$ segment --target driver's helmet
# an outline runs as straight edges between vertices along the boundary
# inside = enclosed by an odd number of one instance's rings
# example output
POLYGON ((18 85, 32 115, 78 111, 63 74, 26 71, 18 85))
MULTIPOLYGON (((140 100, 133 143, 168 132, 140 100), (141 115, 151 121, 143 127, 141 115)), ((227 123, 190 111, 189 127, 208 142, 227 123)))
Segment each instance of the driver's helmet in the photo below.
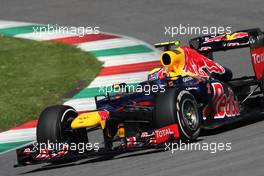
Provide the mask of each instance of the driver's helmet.
POLYGON ((167 72, 165 68, 155 68, 149 72, 148 75, 148 79, 149 81, 156 80, 160 80, 164 79, 164 78, 169 76, 168 70, 167 72))

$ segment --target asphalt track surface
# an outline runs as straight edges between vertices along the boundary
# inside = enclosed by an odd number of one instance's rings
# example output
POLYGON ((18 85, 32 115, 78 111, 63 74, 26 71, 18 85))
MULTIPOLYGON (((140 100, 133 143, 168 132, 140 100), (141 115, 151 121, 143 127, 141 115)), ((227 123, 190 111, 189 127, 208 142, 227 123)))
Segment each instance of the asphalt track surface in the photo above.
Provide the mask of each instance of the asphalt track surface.
MULTIPOLYGON (((135 37, 150 43, 168 40, 173 40, 168 36, 164 35, 165 30, 163 26, 177 26, 180 24, 189 24, 195 26, 231 26, 233 31, 240 29, 245 29, 255 27, 264 28, 263 18, 264 14, 264 5, 263 0, 237 0, 235 1, 223 0, 180 1, 172 0, 153 1, 147 0, 118 0, 84 1, 73 0, 69 1, 37 0, 29 0, 25 1, 17 0, 0 0, 0 16, 1 20, 12 20, 52 24, 82 26, 100 26, 101 30, 109 32, 118 33, 135 37)), ((170 152, 144 151, 131 154, 124 154, 116 157, 110 160, 103 159, 93 160, 87 160, 77 163, 54 167, 30 166, 22 168, 11 168, 15 161, 15 152, 11 152, 0 156, 0 176, 13 175, 41 175, 45 176, 52 175, 113 175, 117 176, 132 175, 205 175, 252 175, 263 175, 264 171, 263 165, 264 161, 264 115, 252 115, 250 120, 245 122, 204 133, 199 139, 199 143, 206 142, 232 142, 232 150, 227 152, 218 152, 214 154, 204 151, 179 151, 173 154, 170 152)), ((237 53, 237 56, 232 54, 227 57, 220 56, 219 62, 234 69, 235 75, 242 75, 252 73, 251 65, 247 61, 248 58, 242 59, 243 53, 237 53)), ((193 36, 187 35, 178 35, 175 39, 180 39, 184 43, 193 36)))

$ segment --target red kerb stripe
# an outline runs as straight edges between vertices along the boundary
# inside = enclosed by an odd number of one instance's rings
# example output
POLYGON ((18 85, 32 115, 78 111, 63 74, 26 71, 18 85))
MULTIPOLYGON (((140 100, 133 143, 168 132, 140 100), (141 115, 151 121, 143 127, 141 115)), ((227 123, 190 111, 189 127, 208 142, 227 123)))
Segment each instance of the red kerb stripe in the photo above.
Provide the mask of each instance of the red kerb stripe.
POLYGON ((50 41, 66 43, 75 44, 81 43, 94 41, 101 40, 117 38, 121 38, 118 36, 106 34, 92 34, 90 35, 86 35, 82 37, 78 36, 69 37, 56 39, 48 40, 50 41))
POLYGON ((102 68, 102 69, 98 76, 104 76, 117 74, 121 74, 130 73, 146 71, 150 71, 154 68, 157 67, 161 67, 160 61, 153 61, 149 62, 141 63, 132 64, 117 66, 106 67, 102 68))

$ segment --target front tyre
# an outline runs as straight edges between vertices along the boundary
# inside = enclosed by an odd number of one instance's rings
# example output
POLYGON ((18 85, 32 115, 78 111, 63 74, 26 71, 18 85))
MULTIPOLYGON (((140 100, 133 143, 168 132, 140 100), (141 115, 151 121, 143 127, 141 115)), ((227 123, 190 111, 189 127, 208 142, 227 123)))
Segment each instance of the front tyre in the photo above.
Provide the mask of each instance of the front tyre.
POLYGON ((188 92, 188 91, 183 90, 178 93, 176 103, 176 111, 177 115, 176 115, 178 123, 179 123, 181 138, 185 141, 194 141, 199 136, 200 130, 200 122, 201 120, 199 116, 198 107, 197 103, 193 95, 188 92))
POLYGON ((200 131, 201 119, 199 115, 197 103, 193 95, 189 92, 185 90, 172 88, 173 89, 168 89, 163 93, 158 94, 156 98, 155 103, 154 114, 153 121, 155 128, 161 128, 173 124, 178 123, 179 127, 180 137, 182 141, 187 142, 191 142, 197 139, 199 135, 200 131))
POLYGON ((56 106, 51 106, 46 108, 40 115, 39 120, 37 126, 37 142, 40 143, 45 143, 49 142, 56 143, 73 142, 78 143, 82 142, 83 143, 87 143, 88 139, 86 129, 79 129, 75 130, 71 129, 71 123, 76 116, 78 115, 75 109, 69 106, 61 105, 54 105, 56 106))

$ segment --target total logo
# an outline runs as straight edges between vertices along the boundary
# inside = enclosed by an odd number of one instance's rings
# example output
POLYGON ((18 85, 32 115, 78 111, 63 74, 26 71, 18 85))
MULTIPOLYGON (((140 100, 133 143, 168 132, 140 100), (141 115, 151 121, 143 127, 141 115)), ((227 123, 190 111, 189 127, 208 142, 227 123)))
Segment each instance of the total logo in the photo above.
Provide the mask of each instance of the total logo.
POLYGON ((171 134, 171 132, 170 128, 163 128, 165 129, 157 130, 155 132, 157 137, 161 138, 167 136, 171 134))
POLYGON ((264 62, 264 54, 262 53, 263 54, 258 54, 254 53, 256 54, 252 54, 254 64, 259 64, 263 62, 264 62))
POLYGON ((228 88, 228 94, 225 93, 222 84, 218 83, 212 83, 213 90, 214 94, 213 99, 213 109, 212 109, 207 105, 204 109, 203 111, 204 117, 207 117, 209 113, 209 112, 213 110, 214 114, 214 118, 217 119, 228 117, 236 116, 240 114, 240 112, 237 98, 234 95, 234 94, 232 90, 228 88))
POLYGON ((176 124, 171 124, 173 125, 166 126, 158 129, 154 131, 155 137, 154 143, 157 144, 168 141, 170 138, 172 134, 175 139, 179 138, 179 134, 178 125, 176 124))

